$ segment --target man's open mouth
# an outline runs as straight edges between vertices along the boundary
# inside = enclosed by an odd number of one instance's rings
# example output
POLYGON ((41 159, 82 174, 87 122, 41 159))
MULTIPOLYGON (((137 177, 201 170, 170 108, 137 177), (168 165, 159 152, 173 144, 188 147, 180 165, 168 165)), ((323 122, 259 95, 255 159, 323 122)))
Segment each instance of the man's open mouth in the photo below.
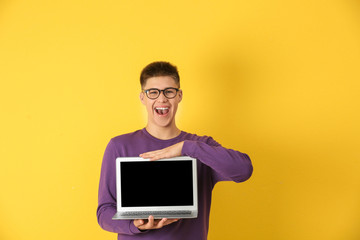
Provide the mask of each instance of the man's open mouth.
POLYGON ((167 107, 156 107, 155 110, 156 113, 160 115, 164 115, 168 113, 169 112, 169 108, 167 107))

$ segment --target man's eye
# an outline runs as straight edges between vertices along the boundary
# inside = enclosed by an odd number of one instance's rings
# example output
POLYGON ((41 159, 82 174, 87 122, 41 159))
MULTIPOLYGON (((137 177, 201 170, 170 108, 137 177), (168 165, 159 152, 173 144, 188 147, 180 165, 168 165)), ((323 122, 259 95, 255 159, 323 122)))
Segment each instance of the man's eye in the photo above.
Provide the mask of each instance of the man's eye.
POLYGON ((151 95, 157 95, 158 93, 158 91, 154 90, 152 90, 147 92, 151 95))
POLYGON ((172 94, 176 91, 173 90, 166 90, 166 94, 172 94))

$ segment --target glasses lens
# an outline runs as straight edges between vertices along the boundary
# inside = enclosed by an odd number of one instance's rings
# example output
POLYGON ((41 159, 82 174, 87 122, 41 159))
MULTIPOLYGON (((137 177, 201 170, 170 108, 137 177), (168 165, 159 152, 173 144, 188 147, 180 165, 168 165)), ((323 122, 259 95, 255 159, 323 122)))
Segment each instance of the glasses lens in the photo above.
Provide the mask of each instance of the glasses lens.
POLYGON ((155 89, 151 89, 147 91, 146 90, 146 95, 147 93, 148 98, 153 99, 157 98, 159 96, 160 92, 159 90, 155 89))
POLYGON ((176 89, 168 88, 170 89, 165 89, 164 91, 164 95, 168 98, 174 98, 176 96, 177 92, 177 91, 176 89))

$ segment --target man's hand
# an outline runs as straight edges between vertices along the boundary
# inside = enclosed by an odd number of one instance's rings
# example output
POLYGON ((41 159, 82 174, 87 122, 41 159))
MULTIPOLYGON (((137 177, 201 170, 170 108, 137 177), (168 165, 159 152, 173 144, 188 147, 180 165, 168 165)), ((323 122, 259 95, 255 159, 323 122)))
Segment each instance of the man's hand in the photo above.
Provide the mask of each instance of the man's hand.
POLYGON ((142 219, 138 219, 133 221, 134 225, 140 230, 144 230, 159 229, 165 226, 178 221, 180 219, 170 219, 164 218, 160 220, 160 219, 155 220, 153 216, 149 216, 149 218, 144 220, 142 219))
POLYGON ((154 151, 148 152, 141 154, 140 153, 140 157, 147 159, 149 159, 152 161, 159 160, 159 159, 175 157, 181 156, 181 154, 184 142, 183 141, 178 143, 163 149, 154 151))

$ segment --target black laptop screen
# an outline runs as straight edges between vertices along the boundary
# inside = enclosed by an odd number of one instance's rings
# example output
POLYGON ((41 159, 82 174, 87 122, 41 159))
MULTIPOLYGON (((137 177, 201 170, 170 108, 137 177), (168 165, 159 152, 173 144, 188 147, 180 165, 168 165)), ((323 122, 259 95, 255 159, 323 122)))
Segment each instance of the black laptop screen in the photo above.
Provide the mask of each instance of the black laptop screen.
POLYGON ((177 161, 153 161, 145 162, 141 161, 137 162, 121 162, 121 199, 123 207, 175 206, 189 206, 193 205, 193 190, 192 161, 179 160, 177 161))

